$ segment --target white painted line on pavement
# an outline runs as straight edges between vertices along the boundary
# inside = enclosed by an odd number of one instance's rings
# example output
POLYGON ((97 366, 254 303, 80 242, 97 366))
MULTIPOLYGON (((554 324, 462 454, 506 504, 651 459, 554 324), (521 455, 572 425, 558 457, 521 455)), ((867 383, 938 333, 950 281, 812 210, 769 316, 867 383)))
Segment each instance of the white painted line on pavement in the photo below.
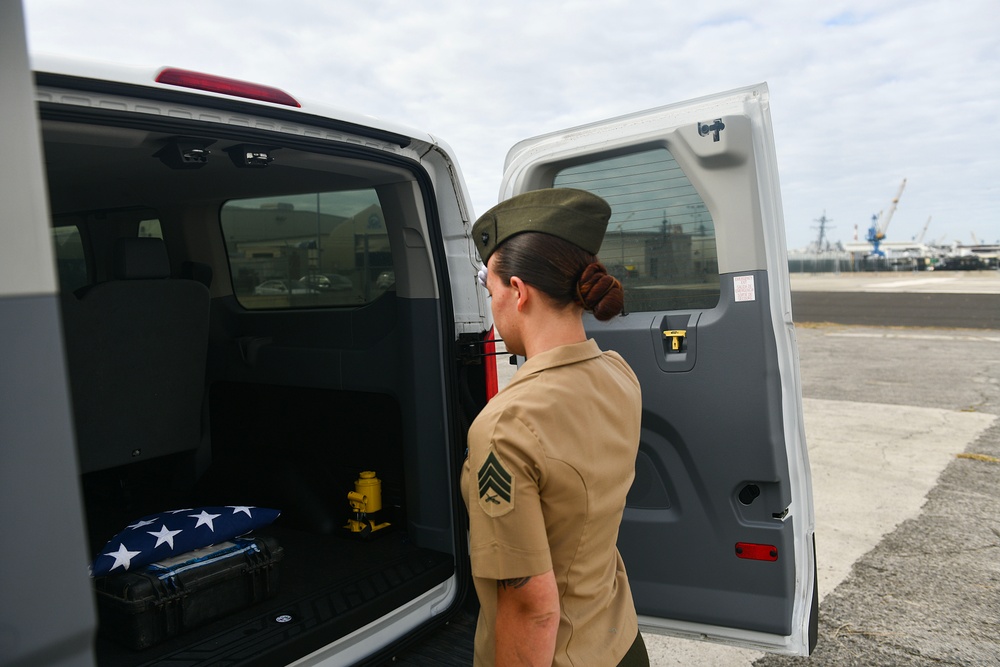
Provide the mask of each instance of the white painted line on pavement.
POLYGON ((929 340, 966 341, 996 343, 1000 343, 1000 336, 987 336, 971 334, 926 334, 882 332, 830 332, 823 335, 834 337, 857 338, 900 339, 929 340))
POLYGON ((892 281, 880 281, 861 286, 863 291, 871 291, 892 290, 902 287, 910 287, 916 285, 937 283, 938 284, 954 282, 959 278, 951 277, 945 278, 935 277, 933 278, 911 279, 892 281))

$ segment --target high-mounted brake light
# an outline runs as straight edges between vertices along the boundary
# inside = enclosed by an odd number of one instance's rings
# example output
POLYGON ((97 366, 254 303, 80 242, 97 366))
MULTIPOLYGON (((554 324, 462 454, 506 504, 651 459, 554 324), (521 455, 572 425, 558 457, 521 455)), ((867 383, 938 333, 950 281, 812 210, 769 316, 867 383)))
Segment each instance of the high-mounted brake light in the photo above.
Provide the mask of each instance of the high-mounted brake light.
POLYGON ((301 104, 295 99, 283 91, 273 87, 207 74, 176 68, 165 68, 160 71, 155 80, 160 83, 230 95, 254 100, 267 102, 300 108, 301 104))

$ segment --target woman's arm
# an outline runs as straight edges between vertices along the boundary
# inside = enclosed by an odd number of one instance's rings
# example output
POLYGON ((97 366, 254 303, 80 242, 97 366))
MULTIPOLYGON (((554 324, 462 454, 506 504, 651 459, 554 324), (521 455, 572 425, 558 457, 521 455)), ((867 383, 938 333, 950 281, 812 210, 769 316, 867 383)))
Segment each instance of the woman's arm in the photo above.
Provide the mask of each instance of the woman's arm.
POLYGON ((554 657, 555 643, 560 617, 558 591, 553 570, 537 576, 498 581, 495 636, 496 640, 495 667, 528 666, 550 666, 554 657))

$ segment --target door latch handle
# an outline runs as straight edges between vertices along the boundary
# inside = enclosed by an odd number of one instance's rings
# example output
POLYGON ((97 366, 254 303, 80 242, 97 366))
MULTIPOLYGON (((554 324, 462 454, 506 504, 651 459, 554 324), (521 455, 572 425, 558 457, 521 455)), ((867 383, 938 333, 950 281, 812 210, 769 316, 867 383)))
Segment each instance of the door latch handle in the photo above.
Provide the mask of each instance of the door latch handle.
POLYGON ((680 352, 683 348, 683 342, 687 335, 687 331, 682 329, 678 329, 676 330, 667 330, 662 332, 665 339, 670 340, 670 352, 680 352))
POLYGON ((687 372, 694 368, 696 361, 699 333, 699 321, 702 313, 672 313, 664 315, 653 323, 650 333, 650 340, 656 348, 655 357, 661 370, 668 373, 687 372))

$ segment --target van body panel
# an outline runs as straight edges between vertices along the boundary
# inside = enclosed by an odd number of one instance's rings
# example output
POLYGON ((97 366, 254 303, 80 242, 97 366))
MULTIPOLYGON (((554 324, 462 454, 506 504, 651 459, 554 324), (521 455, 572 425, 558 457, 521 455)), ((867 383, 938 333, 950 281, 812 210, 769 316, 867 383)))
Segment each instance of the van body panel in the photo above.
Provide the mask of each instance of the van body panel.
POLYGON ((4 120, 0 127, 0 141, 6 156, 0 172, 3 241, 0 245, 0 394, 5 398, 0 404, 0 504, 6 518, 4 548, 0 557, 0 584, 5 602, 0 610, 0 663, 13 664, 93 665, 92 646, 96 623, 86 568, 87 562, 70 404, 62 347, 61 328, 38 134, 20 3, 0 2, 0 106, 4 120))

